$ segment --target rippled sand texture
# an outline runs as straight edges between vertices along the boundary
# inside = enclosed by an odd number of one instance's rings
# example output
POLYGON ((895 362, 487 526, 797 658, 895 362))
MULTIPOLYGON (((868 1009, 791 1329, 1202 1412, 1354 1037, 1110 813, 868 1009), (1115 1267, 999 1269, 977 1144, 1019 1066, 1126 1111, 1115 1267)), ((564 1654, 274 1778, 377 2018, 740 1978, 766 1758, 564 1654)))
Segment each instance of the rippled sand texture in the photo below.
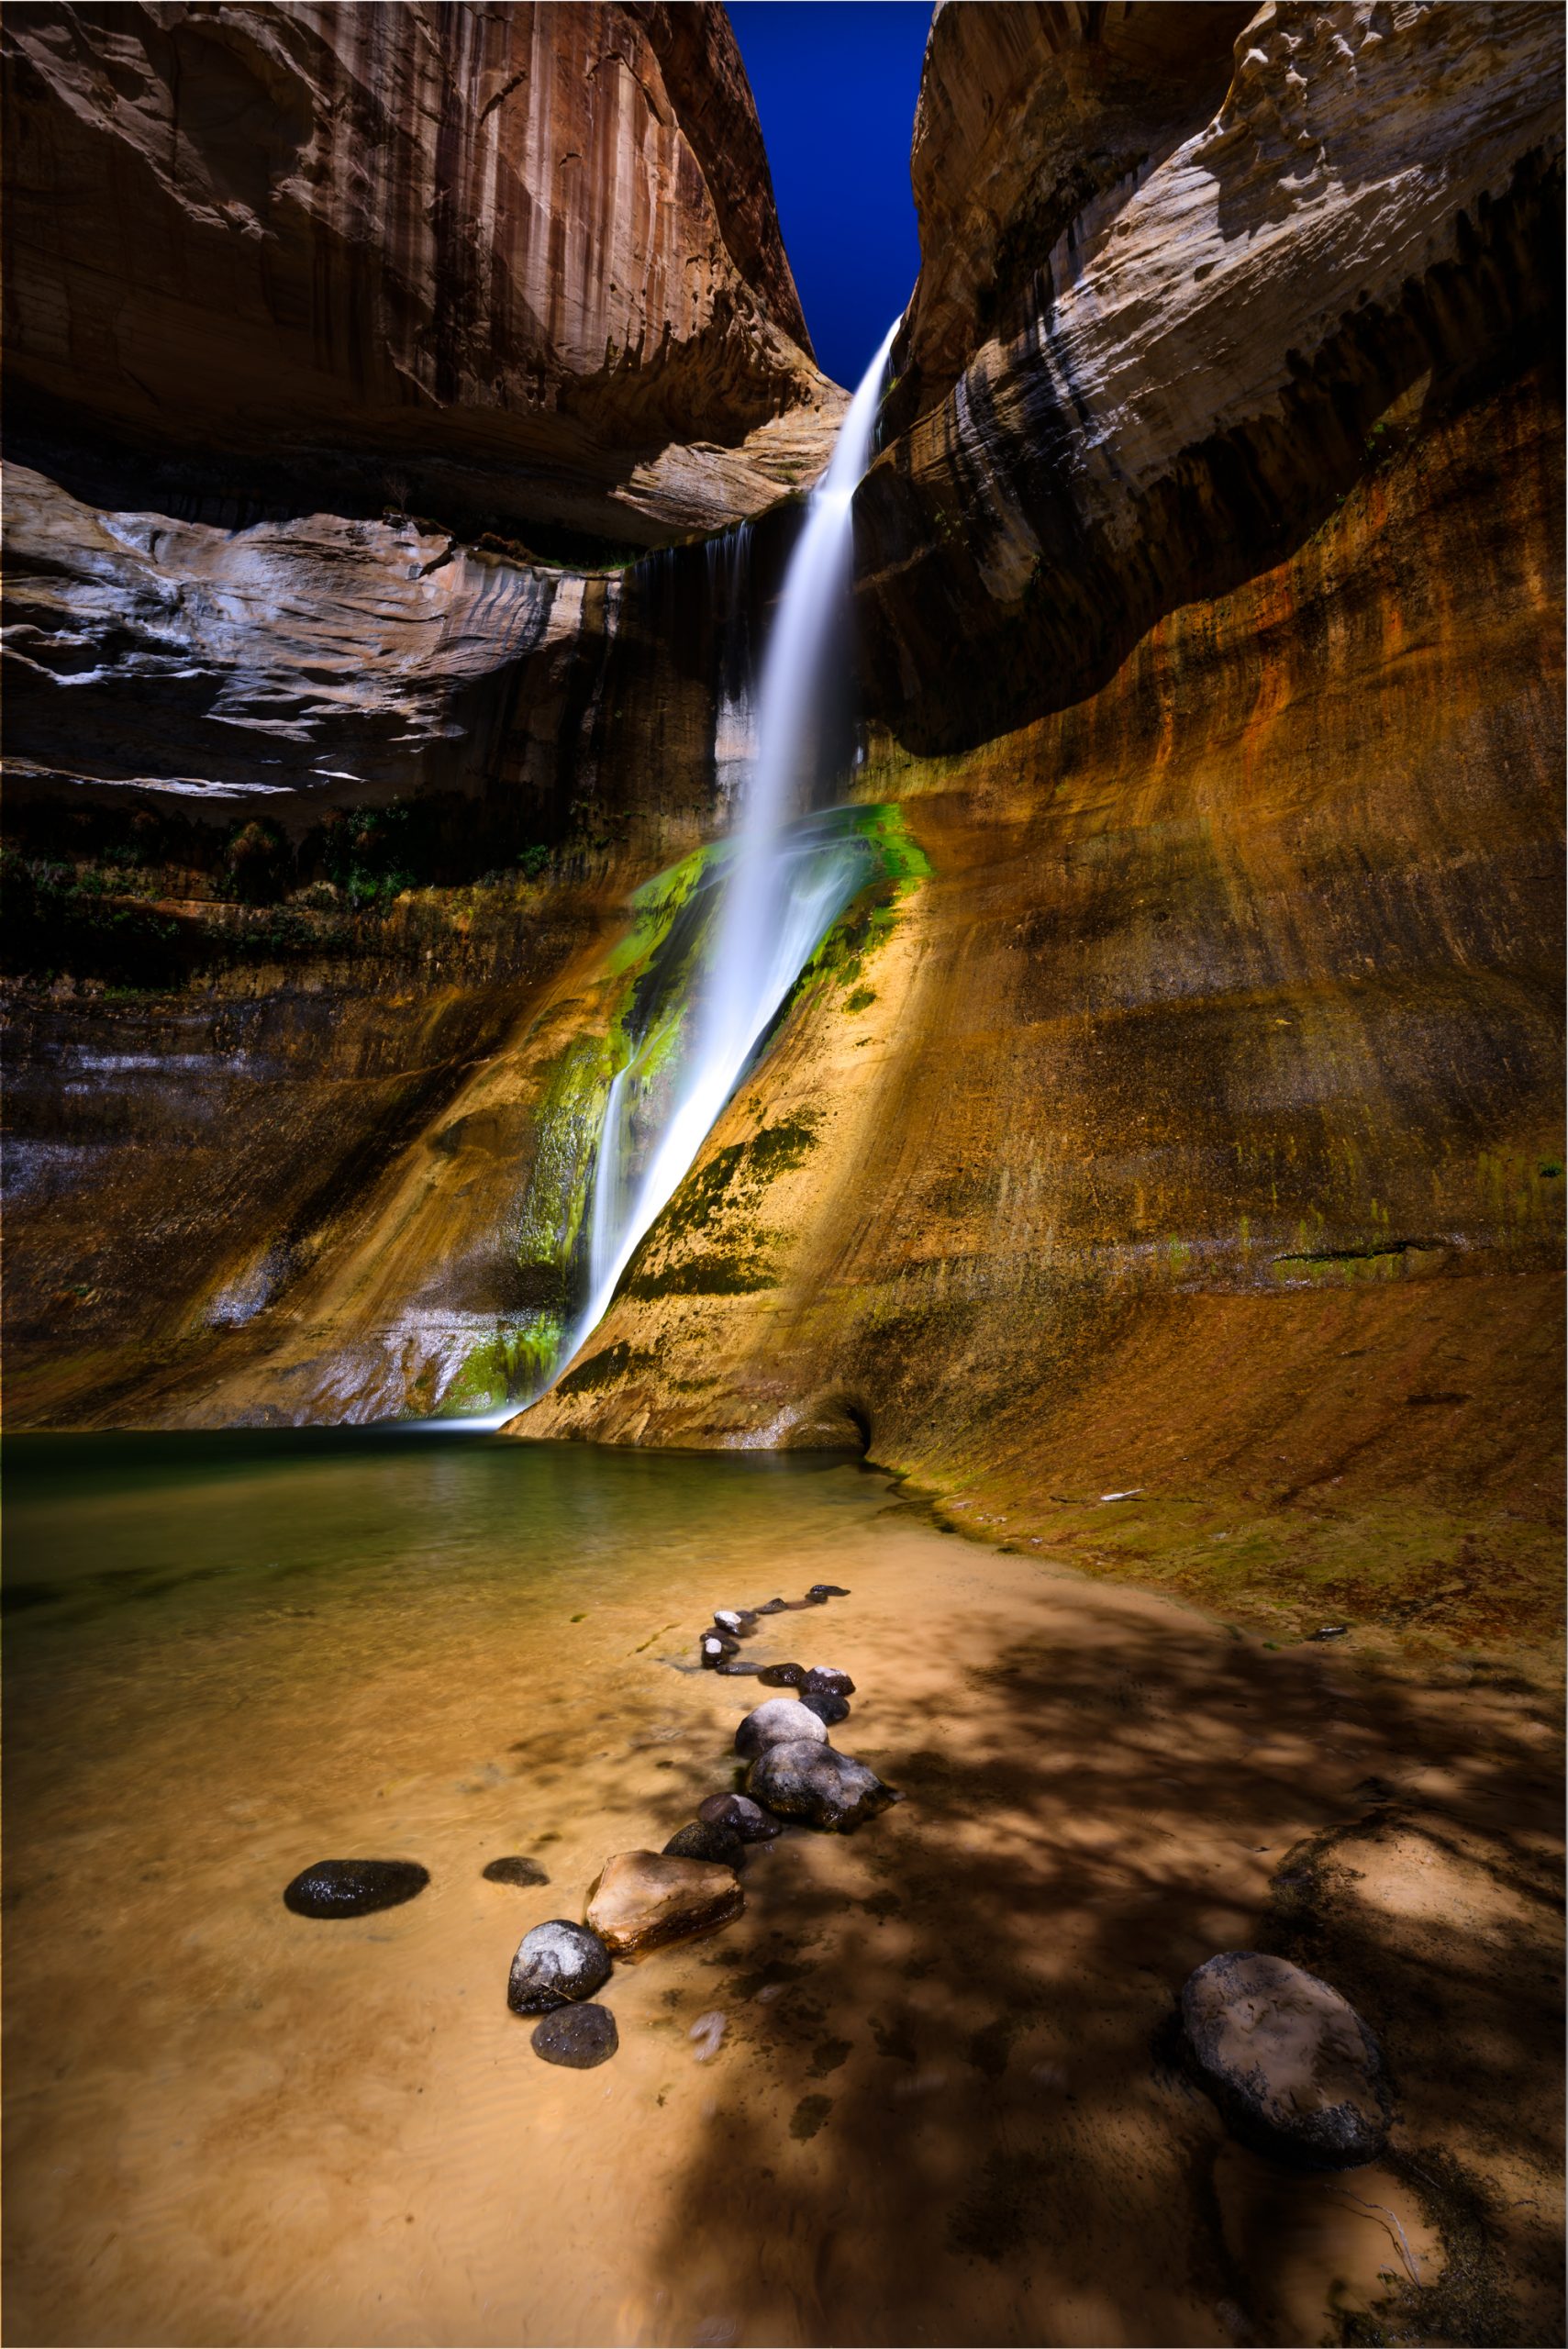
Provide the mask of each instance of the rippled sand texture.
POLYGON ((1404 1681, 1337 1648, 1266 1649, 1162 1601, 1089 1583, 933 1531, 875 1476, 850 1468, 414 1439, 395 1444, 220 1439, 48 1440, 12 1448, 7 1592, 6 2338, 12 2343, 1175 2343, 1559 2339, 1560 1862, 1556 1698, 1481 1668, 1404 1681), (740 1923, 614 1975, 620 2054, 589 2075, 543 2065, 504 2001, 509 1956, 532 1922, 574 1914, 606 1854, 661 1842, 730 1776, 728 1738, 756 1687, 688 1669, 711 1607, 797 1594, 820 1578, 852 1596, 769 1621, 748 1654, 846 1667, 861 1690, 838 1737, 909 1798, 851 1839, 792 1831, 750 1856, 740 1923), (1342 2178, 1297 2178, 1239 2150, 1170 2063, 1172 1995, 1200 1959, 1236 1944, 1278 1948, 1330 1976, 1385 2036, 1402 2115, 1386 2162, 1342 2178), (416 1857, 434 1881, 411 1906, 356 1922, 312 1923, 284 1909, 282 1887, 317 1857, 416 1857), (480 1876, 502 1853, 533 1854, 552 1881, 524 1891, 480 1876), (1392 2334, 1356 2329, 1352 2312, 1393 2298, 1392 2334))

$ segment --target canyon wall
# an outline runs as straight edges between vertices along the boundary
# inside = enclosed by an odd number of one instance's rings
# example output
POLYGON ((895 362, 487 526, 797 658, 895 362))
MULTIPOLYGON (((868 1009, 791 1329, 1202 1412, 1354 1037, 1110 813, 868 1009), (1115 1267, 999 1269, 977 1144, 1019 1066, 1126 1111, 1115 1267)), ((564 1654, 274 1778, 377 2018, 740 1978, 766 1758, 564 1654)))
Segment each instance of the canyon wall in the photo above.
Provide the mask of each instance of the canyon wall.
POLYGON ((100 441, 83 470, 102 479, 153 460, 191 495, 315 502, 341 512, 346 491, 465 522, 551 526, 635 545, 752 511, 780 488, 774 436, 787 412, 823 395, 774 215, 765 154, 732 33, 721 7, 342 6, 243 6, 217 5, 39 6, 15 12, 5 27, 7 430, 54 451, 80 427, 100 441))
MULTIPOLYGON (((994 7, 984 0, 935 16, 914 143, 924 259, 855 521, 867 734, 853 788, 878 862, 577 1360, 517 1433, 669 1445, 852 1445, 937 1496, 948 1520, 1302 1624, 1338 1613, 1490 1639, 1545 1625, 1554 1587, 1561 1206, 1561 22, 1532 6, 994 7)), ((573 573, 400 509, 309 520, 106 507, 40 463, 20 503, 23 657, 81 676, 28 718, 43 828, 27 865, 42 939, 76 923, 52 991, 20 988, 28 1206, 13 1228, 12 1403, 42 1421, 298 1421, 469 1405, 517 1387, 540 1330, 568 1298, 594 1103, 629 1001, 667 970, 746 732, 744 678, 795 524, 784 505, 740 535, 573 573), (274 759, 282 843, 231 838, 216 876, 161 800, 154 897, 117 891, 112 841, 58 877, 61 774, 95 756, 146 763, 166 711, 169 769, 239 789, 274 759), (355 550, 363 621, 317 585, 293 631, 258 618, 282 527, 296 580, 355 550), (155 984, 108 986, 120 919, 166 925, 155 984)), ((807 383, 781 425, 821 442, 833 397, 807 383)), ((695 40, 702 12, 674 10, 660 39, 695 40)), ((778 312, 762 241, 745 265, 778 312)))
POLYGON ((816 371, 780 237, 756 116, 727 17, 718 6, 39 6, 4 26, 6 437, 5 668, 9 1407, 14 1419, 145 1415, 165 1355, 195 1361, 289 1284, 543 986, 607 932, 635 884, 712 830, 726 786, 726 682, 794 528, 790 490, 822 465, 844 397, 816 371), (727 564, 687 536, 773 508, 727 564))

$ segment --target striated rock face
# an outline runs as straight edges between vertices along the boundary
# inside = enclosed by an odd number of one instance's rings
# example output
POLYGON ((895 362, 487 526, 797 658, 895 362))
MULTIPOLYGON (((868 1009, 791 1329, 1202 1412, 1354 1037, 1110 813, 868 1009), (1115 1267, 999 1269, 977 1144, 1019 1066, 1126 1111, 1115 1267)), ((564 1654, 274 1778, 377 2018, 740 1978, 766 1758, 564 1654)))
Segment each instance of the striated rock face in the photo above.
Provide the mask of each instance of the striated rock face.
POLYGON ((133 785, 228 805, 294 800, 365 805, 434 785, 482 792, 506 754, 506 728, 521 688, 536 710, 555 694, 582 647, 600 652, 614 626, 621 582, 532 569, 470 551, 413 520, 357 521, 328 513, 231 530, 150 512, 97 512, 41 473, 17 464, 7 474, 6 645, 12 774, 133 785))
POLYGON ((1095 199, 1129 190, 1214 117, 1230 83, 1232 44, 1255 12, 1250 0, 1194 0, 1177 9, 1140 0, 1087 7, 1080 0, 939 1, 932 20, 913 139, 911 172, 923 263, 898 349, 898 382, 886 413, 895 426, 930 408, 949 391, 982 343, 1028 330, 1048 293, 1041 273, 1095 199))
POLYGON ((1402 396, 1434 415, 1466 384, 1510 373, 1556 340, 1563 25, 1534 6, 1318 6, 1272 0, 1240 31, 1228 76, 1218 46, 1234 20, 1226 9, 947 8, 932 27, 916 150, 930 251, 895 365, 907 375, 888 417, 898 428, 856 501, 861 597, 875 707, 906 746, 924 751, 966 747, 1102 685, 1151 621, 1181 603, 1232 587, 1297 544, 1365 470, 1380 421, 1402 396))
POLYGON ((754 510, 795 478, 804 443, 786 419, 806 409, 820 443, 836 399, 815 368, 773 212, 771 184, 743 69, 720 6, 39 6, 14 14, 6 26, 6 418, 12 438, 51 450, 74 434, 86 466, 157 458, 195 493, 292 499, 343 510, 346 493, 484 523, 499 518, 641 542, 754 510))

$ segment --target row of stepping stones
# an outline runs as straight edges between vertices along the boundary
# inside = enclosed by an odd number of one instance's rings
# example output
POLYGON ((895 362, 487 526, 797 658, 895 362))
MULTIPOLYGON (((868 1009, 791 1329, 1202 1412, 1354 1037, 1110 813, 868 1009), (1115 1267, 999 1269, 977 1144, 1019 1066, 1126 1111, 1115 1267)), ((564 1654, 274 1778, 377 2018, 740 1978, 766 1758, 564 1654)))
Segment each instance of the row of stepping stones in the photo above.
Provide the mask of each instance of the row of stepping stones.
POLYGON ((746 1674, 790 1694, 764 1701, 747 1714, 735 1732, 735 1753, 749 1765, 744 1791, 715 1792, 658 1853, 637 1851, 614 1854, 589 1892, 584 1925, 555 1920, 526 1934, 511 1967, 507 2001, 516 2013, 543 2015, 531 2038, 535 2052, 548 2061, 588 2069, 616 2053, 615 2018, 595 2000, 617 1957, 638 1958, 654 1948, 715 1930, 740 1914, 745 1899, 738 1877, 748 1845, 777 1838, 787 1820, 844 1832, 901 1798, 863 1765, 830 1747, 828 1728, 848 1718, 854 1682, 837 1668, 745 1664, 740 1648, 765 1617, 812 1608, 850 1594, 838 1586, 816 1585, 797 1602, 776 1598, 757 1608, 719 1609, 697 1643, 701 1665, 732 1676, 746 1674))
MULTIPOLYGON (((863 1765, 828 1744, 828 1729, 848 1717, 855 1683, 840 1669, 785 1664, 761 1667, 739 1662, 740 1644, 765 1617, 816 1607, 849 1593, 839 1586, 817 1585, 798 1602, 776 1598, 755 1609, 718 1610, 698 1644, 704 1668, 754 1675, 762 1685, 791 1691, 749 1711, 735 1733, 735 1751, 748 1765, 745 1790, 711 1794, 659 1854, 637 1850, 612 1855, 589 1891, 584 1923, 557 1918, 525 1934, 511 1965, 506 1999, 514 2013, 539 2017, 530 2042, 541 2059, 574 2068, 592 2068, 614 2054, 619 2042, 614 2015, 595 1998, 610 1976, 616 1958, 638 1958, 659 1946, 717 1929, 741 1911, 744 1897, 737 1877, 748 1844, 775 1839, 787 1820, 845 1832, 902 1798, 863 1765)), ((430 1881, 428 1870, 408 1861, 320 1861, 293 1880, 283 1896, 292 1912, 317 1919, 364 1915, 410 1900, 430 1881)), ((549 1881, 534 1862, 510 1857, 489 1864, 484 1874, 496 1880, 527 1884, 549 1881)))
MULTIPOLYGON (((735 1733, 735 1752, 748 1765, 744 1790, 711 1794, 659 1854, 640 1850, 612 1855, 589 1892, 584 1923, 553 1919, 525 1934, 511 1965, 506 1999, 514 2013, 539 2018, 530 2040, 536 2054, 550 2063, 585 2070, 608 2060, 619 2045, 615 2018, 596 1998, 616 1962, 717 1928, 742 1911, 744 1895, 737 1879, 747 1845, 777 1838, 787 1820, 845 1832, 902 1798, 863 1765, 830 1745, 828 1731, 848 1718, 854 1682, 837 1668, 746 1664, 740 1650, 762 1619, 850 1595, 835 1586, 815 1585, 800 1602, 775 1598, 754 1609, 718 1609, 698 1642, 703 1667, 790 1691, 748 1711, 735 1733)), ((1362 2019, 1335 1988, 1284 1958, 1235 1950, 1209 1958, 1186 1979, 1180 2003, 1184 2058, 1235 2135, 1261 2151, 1318 2168, 1348 2168, 1374 2160, 1385 2146, 1394 2110, 1380 2044, 1362 2019)), ((362 1915, 412 1899, 429 1881, 428 1870, 409 1861, 320 1862, 290 1883, 283 1898, 293 1912, 316 1919, 362 1915)), ((549 1881, 529 1859, 501 1859, 485 1867, 487 1877, 526 1885, 549 1881)))

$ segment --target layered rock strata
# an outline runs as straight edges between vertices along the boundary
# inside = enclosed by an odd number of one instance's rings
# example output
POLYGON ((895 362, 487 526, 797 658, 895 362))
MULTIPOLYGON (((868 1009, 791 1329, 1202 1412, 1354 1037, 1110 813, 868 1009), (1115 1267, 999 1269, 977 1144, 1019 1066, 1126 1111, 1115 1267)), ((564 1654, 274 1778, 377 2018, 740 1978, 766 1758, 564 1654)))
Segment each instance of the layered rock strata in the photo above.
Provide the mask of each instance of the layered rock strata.
POLYGON ((773 213, 770 177, 744 72, 722 7, 354 6, 38 6, 15 13, 5 27, 7 427, 54 444, 73 428, 92 443, 75 463, 106 470, 106 435, 129 467, 158 461, 193 495, 293 498, 341 510, 345 492, 462 519, 562 527, 633 544, 736 518, 789 486, 802 454, 784 418, 832 403, 816 369, 773 213))
POLYGON ((925 196, 929 250, 895 365, 905 376, 890 418, 901 425, 856 499, 861 599, 873 702, 906 746, 929 752, 968 747, 1101 686, 1155 618, 1276 563, 1364 473, 1395 402, 1429 417, 1559 342, 1563 27, 1534 6, 1319 6, 1271 0, 1239 31, 1228 76, 1217 46, 1230 13, 1221 9, 944 9, 931 30, 917 143, 917 184, 940 173, 942 201, 925 196), (962 683, 951 672, 953 643, 967 648, 962 683))

